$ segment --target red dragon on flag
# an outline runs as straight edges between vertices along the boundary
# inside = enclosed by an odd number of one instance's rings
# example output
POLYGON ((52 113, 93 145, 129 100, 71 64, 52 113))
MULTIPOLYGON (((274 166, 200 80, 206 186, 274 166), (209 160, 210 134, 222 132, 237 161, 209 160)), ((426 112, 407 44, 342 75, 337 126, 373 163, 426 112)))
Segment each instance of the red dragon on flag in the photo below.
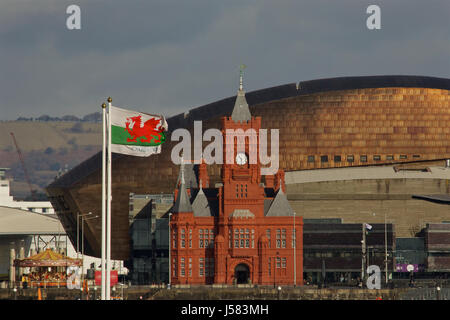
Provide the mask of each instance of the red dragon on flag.
POLYGON ((127 118, 126 126, 125 130, 130 134, 130 138, 126 138, 128 142, 136 142, 137 138, 143 137, 139 142, 150 142, 153 140, 154 143, 160 143, 162 135, 161 134, 164 130, 161 124, 161 119, 152 118, 144 122, 143 126, 141 126, 142 122, 142 117, 141 115, 132 117, 127 118), (133 126, 130 129, 130 124, 133 126), (161 127, 157 128, 158 124, 161 127))

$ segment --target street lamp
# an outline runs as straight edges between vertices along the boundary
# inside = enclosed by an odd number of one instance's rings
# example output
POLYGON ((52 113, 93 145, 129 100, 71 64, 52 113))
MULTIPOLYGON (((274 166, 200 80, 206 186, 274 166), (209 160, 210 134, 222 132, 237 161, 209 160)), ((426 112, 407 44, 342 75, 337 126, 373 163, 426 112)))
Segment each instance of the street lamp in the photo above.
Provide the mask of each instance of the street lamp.
POLYGON ((294 225, 293 226, 293 242, 294 264, 293 262, 294 268, 294 287, 296 287, 296 235, 295 222, 296 212, 293 212, 293 221, 294 225))
POLYGON ((168 289, 170 289, 171 285, 171 240, 171 227, 170 225, 172 213, 169 213, 168 227, 169 235, 168 243, 169 255, 168 253, 169 261, 169 267, 168 284, 168 289))
POLYGON ((274 262, 274 289, 276 285, 276 278, 277 264, 279 260, 279 253, 277 250, 276 255, 276 260, 274 262))
MULTIPOLYGON (((82 278, 84 274, 84 221, 92 219, 95 219, 99 217, 97 214, 96 216, 84 218, 86 217, 82 216, 81 215, 82 225, 82 244, 82 278)), ((90 214, 85 215, 86 216, 90 214)))
POLYGON ((87 216, 92 214, 92 212, 86 213, 88 214, 80 215, 78 211, 77 214, 77 260, 79 257, 79 228, 79 218, 82 217, 87 216))
POLYGON ((385 279, 386 285, 388 282, 388 261, 387 244, 387 214, 386 211, 384 215, 385 233, 385 279))
MULTIPOLYGON (((385 260, 384 258, 385 266, 385 282, 387 285, 388 281, 388 259, 387 240, 387 213, 385 210, 384 215, 384 235, 385 253, 385 260)), ((377 214, 373 213, 374 216, 377 214)))

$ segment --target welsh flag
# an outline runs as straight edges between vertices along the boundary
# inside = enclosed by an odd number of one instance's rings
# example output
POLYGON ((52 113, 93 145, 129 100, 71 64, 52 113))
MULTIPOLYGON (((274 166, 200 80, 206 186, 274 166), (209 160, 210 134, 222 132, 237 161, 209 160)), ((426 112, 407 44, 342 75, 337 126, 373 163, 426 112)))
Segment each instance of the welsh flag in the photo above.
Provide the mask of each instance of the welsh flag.
POLYGON ((146 157, 153 154, 157 154, 161 152, 161 146, 166 140, 165 132, 168 128, 167 122, 163 116, 153 115, 119 108, 111 106, 109 116, 111 120, 111 152, 119 153, 129 155, 146 157))

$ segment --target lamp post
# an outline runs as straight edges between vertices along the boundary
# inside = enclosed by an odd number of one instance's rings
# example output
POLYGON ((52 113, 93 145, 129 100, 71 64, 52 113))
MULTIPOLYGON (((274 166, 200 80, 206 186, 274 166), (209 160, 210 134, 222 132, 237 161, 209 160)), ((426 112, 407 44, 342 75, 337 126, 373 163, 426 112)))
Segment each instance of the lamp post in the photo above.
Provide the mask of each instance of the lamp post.
POLYGON ((279 260, 279 253, 277 250, 276 255, 276 259, 274 265, 274 288, 276 285, 276 276, 277 268, 277 264, 279 260))
POLYGON ((361 283, 363 283, 365 276, 366 258, 366 236, 365 223, 363 223, 362 226, 362 242, 361 240, 362 246, 362 262, 361 279, 361 283))
POLYGON ((296 212, 293 212, 293 224, 294 222, 293 229, 293 254, 294 260, 293 264, 294 268, 294 287, 296 287, 296 235, 295 222, 296 212))
POLYGON ((79 257, 79 218, 82 217, 82 218, 84 217, 92 214, 92 212, 86 213, 88 214, 80 215, 79 211, 78 213, 77 211, 77 260, 79 257))
POLYGON ((386 211, 384 215, 385 233, 385 282, 387 285, 388 281, 388 262, 387 245, 387 214, 386 211))
POLYGON ((169 265, 168 285, 168 289, 170 289, 171 285, 171 227, 170 225, 172 213, 169 213, 168 229, 169 233, 168 246, 169 252, 168 256, 169 258, 169 262, 168 267, 169 265))
MULTIPOLYGON (((82 224, 82 228, 81 226, 82 232, 81 236, 82 240, 82 273, 81 275, 83 280, 84 274, 84 221, 92 219, 95 219, 99 217, 97 214, 96 216, 84 218, 86 217, 82 216, 81 215, 82 224)), ((89 214, 85 215, 85 216, 89 215, 89 214)), ((89 213, 91 214, 93 213, 89 213)))

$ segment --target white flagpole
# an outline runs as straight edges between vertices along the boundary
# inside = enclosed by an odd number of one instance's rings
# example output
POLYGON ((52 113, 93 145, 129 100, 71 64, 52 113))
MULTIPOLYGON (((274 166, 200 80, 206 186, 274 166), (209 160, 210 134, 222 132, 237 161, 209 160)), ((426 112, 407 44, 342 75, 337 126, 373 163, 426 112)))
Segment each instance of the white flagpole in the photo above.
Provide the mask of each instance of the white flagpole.
POLYGON ((112 100, 110 96, 108 99, 108 158, 107 162, 108 166, 107 168, 108 172, 107 173, 108 177, 107 194, 107 238, 106 267, 106 300, 110 300, 111 282, 111 203, 112 197, 111 192, 112 186, 111 161, 112 163, 111 154, 111 104, 112 100))
POLYGON ((106 295, 106 271, 105 267, 106 249, 106 187, 106 140, 107 136, 106 129, 106 125, 107 121, 106 116, 106 104, 104 103, 102 104, 103 128, 103 132, 102 155, 102 214, 101 247, 101 299, 105 301, 106 295))

